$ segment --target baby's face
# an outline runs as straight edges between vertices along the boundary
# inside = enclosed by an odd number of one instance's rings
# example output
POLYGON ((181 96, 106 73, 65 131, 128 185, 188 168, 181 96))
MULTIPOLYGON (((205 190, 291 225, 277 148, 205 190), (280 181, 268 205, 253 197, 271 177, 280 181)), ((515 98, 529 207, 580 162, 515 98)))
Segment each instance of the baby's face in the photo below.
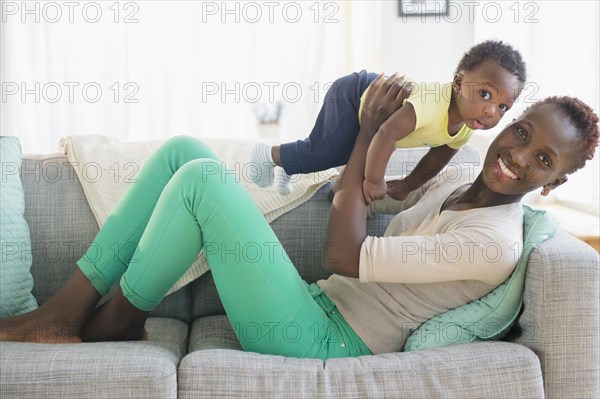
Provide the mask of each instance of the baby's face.
POLYGON ((458 111, 463 121, 469 128, 486 130, 496 126, 504 115, 513 105, 523 88, 523 83, 514 75, 494 61, 490 60, 483 63, 473 70, 469 71, 464 71, 457 75, 454 82, 459 85, 459 91, 456 97, 456 103, 458 111))

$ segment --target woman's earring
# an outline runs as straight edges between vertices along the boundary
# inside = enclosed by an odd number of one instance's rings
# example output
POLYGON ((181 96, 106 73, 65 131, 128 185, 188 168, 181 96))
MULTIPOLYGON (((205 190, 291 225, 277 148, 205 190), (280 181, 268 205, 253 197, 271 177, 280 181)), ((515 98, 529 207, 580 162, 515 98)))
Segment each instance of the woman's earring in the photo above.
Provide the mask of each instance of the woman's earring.
POLYGON ((549 194, 550 190, 550 188, 546 185, 544 186, 543 187, 543 188, 541 192, 541 195, 545 197, 546 196, 549 194))

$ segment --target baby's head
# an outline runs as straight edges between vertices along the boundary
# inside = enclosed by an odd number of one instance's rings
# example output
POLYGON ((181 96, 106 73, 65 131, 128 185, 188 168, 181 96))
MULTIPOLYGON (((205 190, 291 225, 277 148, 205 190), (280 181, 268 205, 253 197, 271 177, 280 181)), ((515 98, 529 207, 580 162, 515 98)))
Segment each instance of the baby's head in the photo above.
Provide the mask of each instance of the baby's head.
POLYGON ((520 53, 509 45, 502 42, 489 40, 474 46, 465 53, 459 63, 454 75, 452 99, 456 104, 457 111, 466 125, 470 128, 487 130, 497 125, 500 120, 513 105, 523 88, 526 80, 526 68, 520 53))

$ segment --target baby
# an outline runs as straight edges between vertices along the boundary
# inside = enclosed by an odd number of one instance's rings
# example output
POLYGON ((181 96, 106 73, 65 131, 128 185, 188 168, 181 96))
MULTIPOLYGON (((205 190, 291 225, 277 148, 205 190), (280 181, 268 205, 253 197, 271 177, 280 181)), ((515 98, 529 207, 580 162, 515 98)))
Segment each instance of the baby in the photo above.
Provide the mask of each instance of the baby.
MULTIPOLYGON (((523 88, 526 80, 525 64, 519 52, 501 41, 485 41, 471 48, 462 56, 451 83, 431 83, 413 84, 413 90, 400 109, 384 122, 375 136, 368 150, 363 189, 366 203, 382 197, 387 193, 393 198, 400 200, 435 176, 446 166, 457 150, 469 140, 473 130, 479 129, 486 130, 496 126, 502 117, 513 105, 523 88), (423 147, 431 147, 426 154, 410 174, 393 185, 393 190, 389 190, 384 179, 387 164, 395 148, 423 147)), ((291 192, 291 175, 319 171, 346 164, 360 129, 360 116, 369 86, 378 75, 364 71, 338 78, 328 90, 315 124, 308 138, 275 146, 259 143, 253 148, 249 173, 251 180, 262 188, 272 184, 274 177, 274 166, 280 166, 284 169, 278 183, 278 192, 284 196, 291 192)))

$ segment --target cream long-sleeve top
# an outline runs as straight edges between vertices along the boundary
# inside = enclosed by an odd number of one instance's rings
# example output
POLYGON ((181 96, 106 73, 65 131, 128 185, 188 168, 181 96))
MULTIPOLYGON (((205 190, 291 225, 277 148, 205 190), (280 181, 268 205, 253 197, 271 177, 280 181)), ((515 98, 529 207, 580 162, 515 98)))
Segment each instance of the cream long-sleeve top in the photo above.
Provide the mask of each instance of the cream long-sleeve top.
POLYGON ((444 171, 421 188, 413 192, 403 201, 383 201, 384 207, 399 212, 391 221, 383 237, 367 237, 361 247, 358 279, 334 275, 325 280, 318 281, 318 285, 335 304, 348 323, 374 354, 400 351, 411 332, 424 322, 437 315, 482 297, 508 278, 516 265, 522 250, 523 209, 520 203, 458 211, 448 210, 440 211, 442 205, 449 195, 462 185, 469 184, 473 179, 473 170, 465 166, 444 171))

